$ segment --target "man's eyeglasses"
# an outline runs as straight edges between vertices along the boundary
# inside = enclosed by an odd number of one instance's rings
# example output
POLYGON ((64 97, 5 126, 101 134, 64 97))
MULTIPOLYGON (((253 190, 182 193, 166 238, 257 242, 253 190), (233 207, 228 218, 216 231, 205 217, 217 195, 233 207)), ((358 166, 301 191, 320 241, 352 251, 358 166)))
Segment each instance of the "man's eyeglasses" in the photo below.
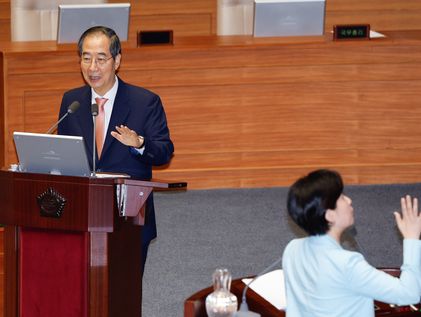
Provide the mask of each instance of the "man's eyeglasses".
POLYGON ((82 56, 81 60, 83 64, 90 65, 91 65, 92 61, 95 60, 95 64, 98 65, 102 66, 106 64, 106 62, 112 58, 113 58, 112 56, 107 58, 108 57, 104 57, 100 56, 95 58, 88 56, 82 56))

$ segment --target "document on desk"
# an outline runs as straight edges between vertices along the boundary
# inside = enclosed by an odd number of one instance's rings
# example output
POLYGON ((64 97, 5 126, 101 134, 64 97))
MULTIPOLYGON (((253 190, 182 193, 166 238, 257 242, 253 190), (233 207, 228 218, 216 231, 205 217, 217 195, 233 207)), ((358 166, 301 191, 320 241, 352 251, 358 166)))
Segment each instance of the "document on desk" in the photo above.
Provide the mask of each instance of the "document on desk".
MULTIPOLYGON (((261 276, 254 281, 249 287, 251 289, 259 295, 278 309, 281 310, 286 308, 286 300, 284 282, 284 277, 283 270, 279 269, 267 273, 261 276)), ((246 285, 253 279, 241 279, 246 285)))
POLYGON ((97 172, 96 175, 97 178, 130 178, 130 175, 124 174, 115 173, 111 173, 97 172))
POLYGON ((372 38, 385 38, 386 36, 384 34, 371 30, 370 31, 369 37, 372 38))

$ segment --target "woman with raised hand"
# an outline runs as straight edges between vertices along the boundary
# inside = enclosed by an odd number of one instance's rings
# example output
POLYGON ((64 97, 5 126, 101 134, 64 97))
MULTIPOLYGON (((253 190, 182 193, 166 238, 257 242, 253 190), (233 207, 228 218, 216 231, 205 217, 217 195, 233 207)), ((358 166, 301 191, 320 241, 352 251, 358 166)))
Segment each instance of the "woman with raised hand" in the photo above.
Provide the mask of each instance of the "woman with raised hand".
POLYGON ((294 182, 289 190, 287 202, 288 213, 296 224, 308 233, 308 237, 292 240, 286 247, 283 257, 283 267, 285 278, 287 305, 286 311, 287 317, 361 317, 374 316, 374 300, 401 305, 418 304, 421 294, 421 243, 419 239, 421 232, 421 216, 418 211, 418 199, 407 196, 401 199, 401 212, 394 213, 398 228, 403 237, 403 261, 400 278, 394 277, 370 265, 360 253, 343 249, 340 244, 340 239, 345 230, 354 224, 354 212, 351 199, 343 194, 343 182, 339 173, 329 170, 317 170, 294 182))

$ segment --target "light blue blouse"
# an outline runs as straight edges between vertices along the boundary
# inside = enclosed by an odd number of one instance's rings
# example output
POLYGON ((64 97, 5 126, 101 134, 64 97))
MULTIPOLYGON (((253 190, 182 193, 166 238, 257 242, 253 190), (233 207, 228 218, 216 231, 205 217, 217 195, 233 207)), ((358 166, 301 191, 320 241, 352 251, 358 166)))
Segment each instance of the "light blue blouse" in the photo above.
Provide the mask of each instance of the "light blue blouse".
POLYGON ((400 280, 371 266, 360 253, 345 250, 332 238, 328 235, 320 235, 305 238, 292 240, 287 246, 283 255, 283 267, 285 278, 287 305, 287 317, 363 317, 374 316, 374 299, 388 303, 403 305, 419 303, 421 294, 421 240, 405 239, 403 243, 403 262, 400 280))

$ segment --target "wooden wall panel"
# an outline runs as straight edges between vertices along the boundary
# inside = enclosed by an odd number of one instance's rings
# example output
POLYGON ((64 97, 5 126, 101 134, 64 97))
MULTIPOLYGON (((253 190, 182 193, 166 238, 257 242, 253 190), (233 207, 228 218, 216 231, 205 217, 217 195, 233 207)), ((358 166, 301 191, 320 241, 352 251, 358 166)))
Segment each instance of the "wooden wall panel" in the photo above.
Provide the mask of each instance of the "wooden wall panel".
POLYGON ((380 31, 391 30, 417 30, 421 29, 421 22, 419 18, 421 11, 421 2, 417 0, 410 0, 406 1, 396 0, 334 0, 330 0, 326 2, 326 16, 325 27, 326 31, 331 31, 334 24, 346 24, 357 23, 355 24, 367 23, 371 25, 372 29, 380 31))
MULTIPOLYGON (((78 58, 76 50, 69 50, 50 52, 51 55, 43 56, 36 52, 30 52, 27 54, 19 53, 11 55, 6 59, 9 66, 5 71, 7 75, 7 79, 4 83, 5 90, 10 107, 5 107, 5 112, 4 129, 7 136, 4 140, 5 157, 16 156, 12 135, 13 131, 23 131, 44 132, 57 120, 58 112, 63 92, 69 87, 75 87, 83 84, 81 75, 77 71, 79 68, 78 58), (49 67, 45 67, 46 59, 48 59, 47 63, 49 67)), ((37 50, 37 43, 31 43, 31 48, 37 50)), ((17 47, 24 45, 20 43, 17 47)))
POLYGON ((2 42, 6 42, 11 40, 11 22, 10 24, 11 19, 10 4, 10 0, 0 0, 0 43, 2 42))
MULTIPOLYGON (((172 14, 192 14, 197 13, 202 14, 204 13, 215 12, 216 8, 216 1, 212 0, 205 0, 201 1, 191 0, 180 0, 176 1, 168 0, 162 0, 158 1, 154 0, 136 0, 131 2, 132 8, 131 10, 133 15, 154 15, 161 14, 165 15, 172 14)), ((128 2, 123 0, 119 2, 128 2)))
MULTIPOLYGON (((165 47, 125 47, 120 73, 124 80, 150 89, 158 93, 163 100, 176 150, 174 158, 168 166, 156 168, 155 178, 188 180, 190 188, 285 186, 301 174, 314 168, 327 167, 335 168, 343 172, 348 183, 377 183, 421 181, 421 130, 418 125, 421 118, 421 32, 408 32, 389 32, 390 38, 360 42, 332 42, 330 37, 320 38, 271 40, 240 37, 225 38, 211 37, 193 37, 165 47)), ((25 53, 21 48, 11 48, 5 53, 6 93, 5 160, 7 164, 16 161, 11 134, 13 130, 44 132, 55 121, 62 93, 67 89, 83 84, 73 46, 56 49, 46 42, 46 48, 34 47, 25 53)))
POLYGON ((242 48, 231 48, 217 53, 213 49, 205 55, 200 51, 187 50, 183 52, 184 59, 165 60, 166 70, 160 70, 158 74, 148 68, 158 67, 161 61, 159 52, 154 53, 156 64, 150 59, 147 50, 141 57, 147 64, 145 72, 132 73, 132 65, 128 64, 126 76, 137 82, 145 82, 152 89, 160 93, 166 103, 172 106, 167 111, 176 146, 176 155, 169 168, 160 172, 163 177, 180 177, 189 173, 189 181, 192 186, 205 181, 208 187, 239 187, 286 184, 302 171, 317 166, 328 166, 340 168, 352 182, 369 181, 370 177, 362 177, 358 173, 368 174, 378 182, 380 178, 369 172, 380 164, 388 173, 387 179, 398 182, 400 173, 389 171, 397 161, 403 160, 402 181, 408 180, 407 168, 411 171, 419 162, 419 149, 402 159, 402 148, 417 147, 407 134, 409 130, 419 135, 412 114, 419 115, 420 111, 414 106, 419 96, 410 92, 420 89, 420 74, 412 64, 417 47, 382 46, 382 42, 378 42, 374 51, 367 43, 333 44, 326 51, 310 45, 284 48, 264 47, 242 54, 242 48), (398 116, 400 123, 394 122, 398 116))
MULTIPOLYGON (((3 54, 4 53, 0 52, 0 131, 4 134, 6 133, 5 124, 6 117, 5 114, 6 111, 5 108, 6 97, 5 92, 7 91, 5 81, 6 73, 3 66, 4 62, 3 54)), ((0 166, 3 166, 5 162, 4 157, 5 159, 5 151, 6 146, 4 142, 6 138, 2 137, 4 138, 0 138, 0 166)))
POLYGON ((136 30, 173 29, 176 35, 182 36, 195 34, 206 35, 216 34, 216 14, 217 6, 215 0, 177 0, 179 1, 163 0, 158 1, 152 0, 131 0, 131 17, 134 22, 133 25, 136 30))

